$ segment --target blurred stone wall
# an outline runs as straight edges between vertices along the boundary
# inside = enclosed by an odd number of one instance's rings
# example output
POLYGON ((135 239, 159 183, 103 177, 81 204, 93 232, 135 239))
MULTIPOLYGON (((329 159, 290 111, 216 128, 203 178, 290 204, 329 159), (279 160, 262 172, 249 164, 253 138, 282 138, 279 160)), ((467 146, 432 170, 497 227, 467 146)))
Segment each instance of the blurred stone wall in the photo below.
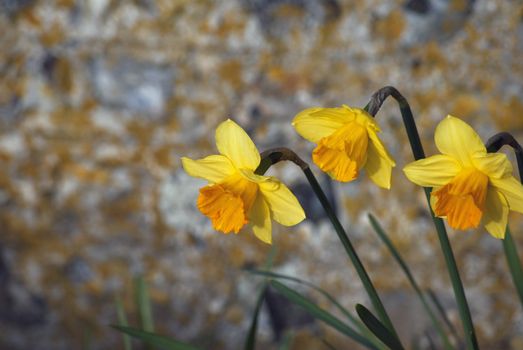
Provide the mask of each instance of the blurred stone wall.
MULTIPOLYGON (((250 321, 258 279, 240 270, 245 266, 261 266, 271 249, 248 234, 226 236, 213 231, 209 223, 194 207, 201 181, 189 177, 180 169, 180 156, 198 158, 215 152, 213 131, 218 123, 231 116, 248 131, 260 149, 289 145, 308 161, 313 147, 294 132, 289 122, 298 111, 311 106, 365 105, 373 92, 384 85, 394 85, 410 100, 428 154, 434 153, 433 129, 448 112, 468 121, 485 140, 496 131, 509 130, 523 142, 523 6, 520 1, 472 0, 242 0, 214 1, 161 0, 0 0, 0 337, 1 349, 79 349, 90 339, 91 349, 122 348, 121 336, 107 326, 116 322, 114 297, 122 296, 132 324, 138 324, 133 304, 132 277, 143 273, 150 286, 157 331, 212 349, 240 349, 250 321)), ((333 183, 318 173, 327 188, 406 343, 428 347, 424 334, 434 334, 407 282, 368 225, 367 212, 375 213, 409 262, 423 287, 433 289, 443 301, 450 320, 461 329, 450 285, 421 190, 408 182, 400 169, 412 159, 396 105, 389 101, 379 115, 383 139, 397 161, 391 192, 375 188, 365 176, 351 184, 333 183)), ((310 280, 333 293, 350 309, 357 302, 368 303, 358 279, 300 172, 290 165, 279 165, 270 171, 280 176, 295 190, 310 219, 294 228, 274 227, 273 237, 277 251, 274 270, 310 280)), ((500 243, 482 230, 450 233, 481 343, 485 349, 523 348, 523 317, 505 265, 500 243)), ((322 337, 340 348, 350 347, 345 338, 320 324, 297 317, 284 325, 295 332, 294 349, 320 349, 322 337)), ((264 309, 260 326, 260 348, 276 348, 270 318, 264 309)), ((519 247, 523 251, 523 221, 517 213, 511 216, 511 227, 519 247)), ((316 295, 311 294, 323 307, 330 307, 316 295)))

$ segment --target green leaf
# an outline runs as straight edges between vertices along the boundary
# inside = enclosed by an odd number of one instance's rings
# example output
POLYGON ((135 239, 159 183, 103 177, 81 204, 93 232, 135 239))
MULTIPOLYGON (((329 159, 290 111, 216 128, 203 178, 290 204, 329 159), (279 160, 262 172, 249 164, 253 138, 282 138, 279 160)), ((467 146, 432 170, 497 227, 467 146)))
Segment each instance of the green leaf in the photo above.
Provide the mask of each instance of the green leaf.
POLYGON ((266 260, 263 265, 263 268, 266 270, 270 270, 272 267, 278 251, 277 245, 275 244, 274 243, 271 247, 271 249, 268 254, 266 260))
POLYGON ((377 220, 372 214, 367 214, 372 227, 378 236, 388 249, 405 274, 409 282, 415 291, 434 326, 441 338, 443 342, 445 349, 449 350, 453 348, 441 324, 437 319, 433 311, 430 307, 421 289, 417 283, 411 271, 390 239, 377 220))
POLYGON ((522 307, 523 305, 523 272, 521 262, 517 250, 516 246, 513 239, 508 225, 507 225, 505 238, 503 240, 503 246, 507 263, 512 277, 513 282, 519 297, 522 307))
POLYGON ((200 348, 181 342, 175 340, 170 338, 149 332, 129 327, 113 325, 111 327, 119 331, 129 335, 146 343, 153 346, 157 346, 162 349, 169 350, 200 350, 200 348))
POLYGON ((326 340, 324 339, 320 340, 322 341, 323 345, 325 345, 325 347, 331 350, 336 350, 336 348, 326 340))
POLYGON ((360 304, 356 304, 356 311, 363 322, 369 329, 379 339, 392 350, 403 350, 403 346, 401 344, 393 334, 365 307, 360 304))
POLYGON ((326 323, 338 331, 370 349, 376 349, 376 346, 372 344, 369 340, 362 336, 349 326, 328 312, 322 309, 305 297, 299 293, 279 282, 274 280, 269 283, 273 287, 290 301, 301 307, 310 314, 316 318, 326 323))
POLYGON ((141 322, 141 326, 144 331, 150 332, 154 332, 154 326, 149 295, 146 282, 143 277, 144 276, 140 276, 135 279, 135 293, 136 303, 139 313, 139 317, 141 322))
POLYGON ((318 292, 328 300, 345 316, 361 331, 367 331, 366 327, 345 308, 330 294, 324 290, 317 286, 311 283, 295 277, 268 271, 252 269, 247 269, 248 272, 257 275, 278 279, 291 281, 308 287, 318 292))
POLYGON ((356 271, 368 295, 370 300, 378 315, 383 322, 393 334, 397 335, 395 328, 375 288, 356 251, 343 227, 330 203, 318 182, 309 167, 304 167, 303 171, 305 175, 322 206, 344 248, 356 271))
MULTIPOLYGON (((459 335, 455 328, 452 324, 447 315, 441 302, 437 296, 432 290, 428 289, 427 292, 432 302, 436 308, 436 309, 440 315, 441 318, 452 334, 459 344, 461 341, 459 335)), ((462 346, 458 346, 459 349, 462 346)))
POLYGON ((256 342, 256 334, 258 322, 259 313, 263 304, 265 293, 267 286, 265 283, 264 285, 259 293, 256 304, 253 316, 249 330, 246 340, 244 348, 246 350, 254 350, 256 342))
MULTIPOLYGON (((124 307, 121 298, 117 296, 115 301, 117 313, 117 318, 120 326, 128 327, 128 323, 124 307)), ((130 350, 132 349, 131 340, 129 336, 125 334, 123 336, 124 350, 130 350)))

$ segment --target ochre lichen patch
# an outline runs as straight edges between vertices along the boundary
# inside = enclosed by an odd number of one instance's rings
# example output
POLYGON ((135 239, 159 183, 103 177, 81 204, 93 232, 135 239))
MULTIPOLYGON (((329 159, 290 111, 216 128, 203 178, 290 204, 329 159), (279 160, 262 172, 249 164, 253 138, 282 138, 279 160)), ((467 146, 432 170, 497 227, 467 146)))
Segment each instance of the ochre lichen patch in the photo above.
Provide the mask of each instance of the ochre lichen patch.
POLYGON ((387 41, 395 41, 399 39, 405 28, 406 24, 405 25, 404 15, 401 10, 397 9, 397 10, 392 11, 385 17, 379 20, 376 24, 376 36, 387 41))

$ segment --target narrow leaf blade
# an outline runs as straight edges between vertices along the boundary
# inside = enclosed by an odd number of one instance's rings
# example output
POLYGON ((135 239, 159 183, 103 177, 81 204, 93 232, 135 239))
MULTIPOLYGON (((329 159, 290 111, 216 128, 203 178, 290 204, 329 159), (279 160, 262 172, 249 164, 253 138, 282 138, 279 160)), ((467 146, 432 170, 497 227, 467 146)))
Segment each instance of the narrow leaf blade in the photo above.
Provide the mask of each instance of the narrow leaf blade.
POLYGON ((390 239, 388 235, 373 215, 369 213, 368 216, 371 225, 378 236, 388 249, 391 254, 403 271, 412 287, 415 291, 436 330, 442 339, 445 349, 450 350, 453 348, 445 332, 443 327, 436 317, 425 297, 421 289, 417 283, 410 269, 390 239))
POLYGON ((111 327, 119 331, 129 335, 146 343, 153 346, 157 346, 162 349, 169 350, 201 350, 200 348, 163 336, 149 332, 137 329, 130 327, 126 327, 122 326, 112 325, 111 327))
POLYGON ((357 327, 361 330, 366 329, 362 323, 356 318, 345 308, 330 294, 326 291, 319 287, 311 283, 293 276, 268 271, 252 269, 246 270, 250 273, 270 278, 285 280, 291 281, 308 287, 318 292, 328 300, 344 315, 357 327))
POLYGON ((258 296, 253 316, 249 330, 246 340, 244 348, 246 350, 254 350, 256 341, 256 334, 258 322, 259 314, 264 301, 265 293, 267 287, 266 283, 262 288, 258 296))
MULTIPOLYGON (((119 326, 127 327, 128 323, 124 307, 121 298, 117 296, 115 301, 117 313, 117 317, 119 324, 119 326)), ((125 334, 123 334, 123 336, 124 350, 130 350, 132 349, 131 340, 129 336, 125 334)))
POLYGON ((150 332, 154 332, 154 326, 149 295, 147 285, 143 276, 140 276, 135 279, 135 295, 137 307, 139 312, 139 316, 141 321, 141 326, 144 331, 150 332))
POLYGON ((330 326, 359 343, 371 349, 376 349, 376 347, 368 340, 362 336, 346 324, 331 314, 319 307, 304 296, 281 283, 277 281, 273 280, 270 283, 276 290, 290 301, 301 307, 306 311, 316 318, 326 323, 330 326))
POLYGON ((356 311, 363 322, 376 337, 393 350, 403 350, 403 346, 401 344, 393 334, 365 307, 360 304, 356 304, 356 311))
POLYGON ((506 230, 506 234, 503 242, 503 246, 507 263, 512 277, 513 282, 519 297, 522 307, 523 305, 523 271, 516 245, 512 237, 509 227, 507 226, 506 230))

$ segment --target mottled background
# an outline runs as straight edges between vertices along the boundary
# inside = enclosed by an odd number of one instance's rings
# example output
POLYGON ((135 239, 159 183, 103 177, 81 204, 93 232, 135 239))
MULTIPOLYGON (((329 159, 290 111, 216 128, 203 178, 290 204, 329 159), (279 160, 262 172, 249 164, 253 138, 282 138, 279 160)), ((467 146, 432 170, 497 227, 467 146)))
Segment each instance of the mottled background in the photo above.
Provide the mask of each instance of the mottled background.
MULTIPOLYGON (((199 186, 205 183, 185 175, 180 166, 181 155, 197 158, 215 152, 213 131, 217 124, 231 116, 248 131, 261 150, 277 146, 290 146, 309 162, 312 146, 294 132, 289 122, 299 110, 312 106, 365 105, 373 92, 384 85, 394 85, 410 100, 428 155, 435 151, 432 138, 435 124, 449 112, 469 122, 485 140, 496 131, 509 130, 523 142, 523 5, 521 1, 487 0, 230 0, 226 1, 152 0, 0 0, 0 349, 80 349, 90 337, 92 350, 122 348, 120 335, 106 326, 116 322, 114 296, 122 295, 132 324, 137 324, 132 295, 132 277, 143 273, 149 285, 157 331, 212 349, 239 349, 249 324, 259 280, 240 269, 263 264, 271 248, 247 234, 226 236, 213 231, 208 221, 194 208, 199 186)), ((406 343, 427 348, 425 334, 434 332, 402 273, 370 229, 366 213, 375 213, 407 259, 423 288, 432 288, 444 302, 449 319, 461 330, 447 274, 421 190, 408 182, 400 169, 412 159, 396 104, 388 101, 378 117, 383 129, 382 138, 397 161, 391 192, 377 188, 365 177, 349 184, 333 183, 317 172, 332 198, 406 343)), ((293 165, 281 164, 270 171, 286 181, 305 206, 309 219, 294 228, 275 227, 273 234, 277 252, 274 269, 310 280, 336 295, 344 306, 351 308, 357 301, 369 305, 358 279, 302 175, 293 165)), ((507 271, 500 243, 481 230, 465 232, 449 232, 461 270, 480 342, 485 349, 523 349, 523 316, 507 271)), ((294 349, 321 348, 321 337, 340 348, 351 348, 347 340, 318 322, 286 320, 286 329, 294 330, 294 349)), ((264 308, 260 321, 259 348, 276 348, 270 319, 264 308)), ((519 248, 523 251, 523 219, 514 213, 510 222, 519 248)), ((306 289, 299 289, 328 308, 324 300, 306 289)))

